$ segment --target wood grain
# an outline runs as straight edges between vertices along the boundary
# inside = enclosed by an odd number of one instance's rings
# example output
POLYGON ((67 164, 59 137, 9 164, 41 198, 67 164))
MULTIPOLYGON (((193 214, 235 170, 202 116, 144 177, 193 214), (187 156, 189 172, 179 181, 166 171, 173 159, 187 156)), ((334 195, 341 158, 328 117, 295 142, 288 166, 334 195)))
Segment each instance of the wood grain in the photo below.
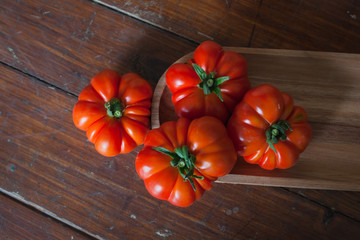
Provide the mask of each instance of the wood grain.
POLYGON ((134 167, 134 158, 141 147, 134 152, 113 158, 101 157, 85 139, 85 134, 72 126, 71 109, 77 99, 61 90, 50 88, 45 84, 1 65, 0 87, 1 130, 0 147, 0 189, 18 197, 23 201, 42 208, 43 212, 60 220, 65 220, 80 229, 86 230, 91 236, 101 239, 148 239, 157 239, 165 236, 169 239, 211 239, 219 236, 223 239, 251 237, 278 239, 279 230, 285 238, 300 239, 312 237, 316 239, 337 239, 340 231, 345 231, 345 238, 360 235, 359 223, 337 212, 330 214, 328 208, 317 204, 302 197, 281 189, 224 184, 215 184, 214 189, 205 194, 203 198, 188 208, 176 208, 165 202, 155 199, 148 194, 141 180, 136 174, 134 167))
MULTIPOLYGON (((295 104, 304 107, 307 111, 309 121, 313 129, 313 139, 294 167, 285 170, 266 171, 255 165, 246 164, 240 161, 229 175, 219 179, 218 182, 304 188, 327 189, 360 191, 360 178, 358 174, 360 170, 360 162, 357 157, 360 153, 360 111, 358 104, 360 97, 360 72, 358 67, 360 63, 360 55, 303 51, 273 50, 238 48, 225 48, 240 53, 244 56, 248 64, 249 78, 253 87, 263 83, 269 83, 274 85, 282 91, 289 93, 294 98, 295 104)), ((166 86, 166 82, 163 74, 154 93, 152 115, 153 128, 166 121, 176 119, 173 105, 171 99, 171 94, 166 86)), ((192 57, 190 53, 175 62, 184 62, 192 57)))
POLYGON ((267 0, 230 0, 198 1, 186 0, 152 1, 130 0, 125 1, 117 0, 95 0, 98 2, 146 22, 160 27, 200 43, 205 40, 214 40, 225 46, 275 48, 331 51, 360 53, 360 23, 359 19, 360 13, 360 2, 351 0, 338 1, 306 0, 285 1, 267 0))
POLYGON ((207 40, 217 41, 227 45, 244 46, 248 46, 253 29, 254 23, 260 3, 260 1, 246 0, 245 1, 219 0, 210 1, 202 0, 198 1, 186 0, 179 1, 175 0, 146 1, 138 0, 129 0, 125 1, 117 0, 95 0, 95 2, 105 5, 143 21, 197 42, 201 42, 207 40))
POLYGON ((90 237, 82 234, 72 229, 67 226, 57 222, 53 219, 36 212, 11 199, 0 193, 0 234, 2 239, 31 239, 35 240, 52 239, 70 239, 74 240, 81 239, 89 239, 90 237))
POLYGON ((75 1, 70 0, 60 1, 52 0, 44 2, 40 0, 24 1, 6 1, 0 7, 1 18, 6 21, 0 21, 0 61, 21 70, 73 94, 79 94, 93 76, 98 72, 106 68, 111 68, 122 74, 129 72, 136 72, 151 83, 154 88, 162 72, 166 70, 169 64, 182 56, 183 52, 187 52, 194 48, 195 44, 141 22, 85 0, 75 1))
POLYGON ((324 191, 320 190, 298 189, 289 189, 289 191, 296 193, 305 198, 310 199, 324 206, 326 206, 333 211, 339 212, 359 222, 360 220, 360 201, 359 203, 360 196, 360 192, 343 192, 339 193, 339 191, 324 191))
POLYGON ((359 19, 360 7, 360 2, 351 0, 339 1, 305 0, 287 1, 263 0, 258 12, 258 15, 251 40, 250 47, 292 49, 323 51, 332 51, 354 53, 360 53, 360 23, 359 19))

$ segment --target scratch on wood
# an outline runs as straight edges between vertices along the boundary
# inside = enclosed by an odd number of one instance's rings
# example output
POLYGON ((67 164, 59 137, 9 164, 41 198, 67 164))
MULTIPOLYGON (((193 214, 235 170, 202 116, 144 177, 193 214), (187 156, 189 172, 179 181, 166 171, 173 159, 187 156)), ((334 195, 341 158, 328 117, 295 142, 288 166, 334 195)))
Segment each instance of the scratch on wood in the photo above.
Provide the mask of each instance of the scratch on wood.
POLYGON ((127 0, 124 4, 126 6, 131 6, 132 4, 131 0, 127 0))
POLYGON ((147 23, 155 26, 161 29, 166 30, 171 30, 171 28, 164 28, 164 26, 160 24, 158 24, 153 21, 147 20, 146 18, 142 18, 140 17, 144 15, 142 14, 149 14, 147 15, 151 18, 155 17, 162 18, 164 17, 160 14, 159 15, 152 11, 143 11, 138 9, 138 8, 133 11, 134 12, 125 11, 124 9, 117 7, 116 8, 113 4, 109 4, 103 1, 99 0, 93 0, 93 2, 95 2, 99 4, 107 7, 116 11, 138 19, 140 18, 143 21, 147 23), (136 12, 138 13, 133 13, 136 12))
POLYGON ((36 151, 29 165, 31 168, 37 159, 39 155, 39 151, 36 151))
POLYGON ((233 237, 230 238, 232 239, 236 239, 236 238, 239 234, 243 233, 243 229, 244 229, 252 222, 255 217, 256 216, 252 216, 239 230, 240 231, 237 231, 233 237))
POLYGON ((115 164, 114 160, 109 160, 111 161, 105 161, 104 164, 104 166, 105 164, 108 169, 112 169, 113 168, 115 164))
POLYGON ((226 226, 225 225, 221 225, 219 224, 217 225, 221 232, 226 232, 226 226))
POLYGON ((19 201, 36 209, 53 218, 54 218, 59 221, 76 229, 89 235, 96 239, 102 240, 105 239, 100 236, 95 234, 94 234, 83 228, 73 223, 66 219, 62 218, 58 216, 54 213, 44 208, 43 207, 32 202, 27 200, 17 192, 11 192, 6 190, 2 188, 0 188, 0 192, 13 198, 19 201))
POLYGON ((32 17, 37 19, 41 19, 41 17, 36 15, 29 15, 32 17))
POLYGON ((40 202, 40 200, 39 195, 37 191, 35 191, 36 199, 37 197, 38 202, 40 202))
POLYGON ((55 202, 63 197, 59 195, 60 196, 53 197, 55 198, 50 199, 50 202, 55 202))
MULTIPOLYGON (((81 38, 82 42, 80 42, 79 46, 76 51, 76 53, 78 53, 79 53, 82 48, 84 44, 84 40, 86 42, 95 35, 90 29, 94 21, 96 16, 96 12, 94 12, 86 29, 84 33, 79 32, 81 33, 79 34, 84 36, 81 38)), ((74 63, 77 59, 79 57, 75 54, 74 58, 73 59, 74 63)), ((78 34, 74 33, 75 34, 74 37, 77 37, 78 34)))
POLYGON ((90 38, 93 37, 94 33, 92 32, 90 32, 90 28, 92 25, 96 16, 96 12, 94 12, 92 17, 90 21, 86 30, 85 31, 84 36, 84 40, 87 41, 89 40, 88 34, 90 37, 90 38))
POLYGON ((260 0, 257 10, 257 12, 255 18, 253 27, 249 38, 248 47, 251 47, 252 41, 254 35, 257 22, 258 17, 260 13, 260 10, 262 6, 262 1, 264 0, 260 0))
POLYGON ((214 40, 214 38, 210 36, 198 31, 197 34, 205 37, 211 40, 214 40))
POLYGON ((7 48, 9 52, 10 52, 17 63, 22 64, 22 63, 18 57, 15 52, 12 48, 9 47, 7 48))
POLYGON ((150 223, 148 224, 152 224, 157 222, 159 220, 156 218, 154 219, 148 222, 150 223))
POLYGON ((88 222, 90 219, 94 219, 97 220, 99 218, 96 214, 95 212, 89 210, 85 210, 88 212, 88 222))
POLYGON ((25 61, 30 67, 32 71, 31 73, 30 70, 26 67, 25 66, 25 70, 29 71, 30 73, 37 74, 36 68, 32 65, 31 61, 27 58, 25 54, 22 55, 22 56, 25 61))
MULTIPOLYGON (((224 199, 221 199, 216 205, 216 206, 212 208, 204 218, 200 221, 198 221, 198 223, 204 226, 206 226, 207 222, 213 215, 215 210, 217 210, 221 205, 224 201, 224 199)), ((215 198, 215 199, 219 199, 217 194, 215 198)))
POLYGON ((173 233, 172 231, 167 229, 162 229, 164 230, 159 230, 155 232, 157 235, 165 238, 170 236, 174 234, 173 233))

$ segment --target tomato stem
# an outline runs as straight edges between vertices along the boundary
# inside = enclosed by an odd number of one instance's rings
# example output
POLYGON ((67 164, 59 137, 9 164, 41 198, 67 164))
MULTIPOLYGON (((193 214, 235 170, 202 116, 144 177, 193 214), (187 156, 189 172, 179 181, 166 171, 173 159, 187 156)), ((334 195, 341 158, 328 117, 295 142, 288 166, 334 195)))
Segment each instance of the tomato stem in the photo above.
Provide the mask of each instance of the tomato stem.
POLYGON ((112 98, 104 105, 107 110, 107 112, 108 116, 113 117, 120 118, 123 114, 123 109, 122 104, 120 100, 116 98, 112 98))
POLYGON ((209 88, 211 88, 214 84, 214 80, 212 79, 208 79, 206 83, 209 88))
POLYGON ((184 181, 189 181, 194 191, 196 191, 196 188, 193 179, 194 178, 203 180, 204 178, 205 177, 201 176, 194 175, 194 170, 198 168, 195 165, 196 159, 194 155, 190 153, 189 152, 188 146, 184 145, 185 146, 179 147, 174 149, 174 152, 162 147, 153 147, 152 149, 167 155, 171 157, 172 161, 170 162, 171 166, 176 167, 177 167, 181 176, 183 177, 184 181))
POLYGON ((176 165, 181 168, 185 166, 186 165, 184 161, 178 161, 180 162, 176 165))
POLYGON ((216 78, 216 72, 212 72, 208 74, 198 65, 194 62, 192 65, 195 71, 201 80, 201 81, 198 86, 204 90, 204 94, 207 95, 211 94, 213 92, 218 96, 221 101, 223 101, 223 99, 221 95, 221 90, 219 86, 221 84, 230 79, 230 77, 224 76, 226 77, 222 77, 216 78))
POLYGON ((272 150, 276 153, 277 153, 276 148, 275 150, 274 144, 276 144, 279 142, 279 138, 281 141, 285 141, 287 137, 286 132, 288 130, 292 131, 292 129, 289 123, 285 120, 281 120, 272 125, 265 132, 267 140, 266 141, 269 145, 272 150))

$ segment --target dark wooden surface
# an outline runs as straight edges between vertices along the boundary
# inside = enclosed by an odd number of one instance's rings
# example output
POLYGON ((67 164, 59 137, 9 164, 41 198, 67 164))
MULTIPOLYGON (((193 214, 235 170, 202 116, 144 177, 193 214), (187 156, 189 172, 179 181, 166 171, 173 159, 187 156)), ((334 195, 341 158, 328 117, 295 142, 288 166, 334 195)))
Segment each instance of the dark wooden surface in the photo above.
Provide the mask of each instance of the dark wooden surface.
POLYGON ((45 214, 40 213, 30 208, 25 206, 18 202, 11 199, 7 196, 0 194, 0 207, 1 239, 31 239, 35 239, 39 240, 48 239, 88 239, 88 236, 64 224, 62 224, 45 214))
POLYGON ((131 153, 111 158, 101 157, 86 139, 85 134, 72 125, 72 108, 80 91, 88 84, 91 77, 103 68, 111 68, 121 73, 137 72, 155 86, 159 78, 172 62, 194 49, 201 41, 210 39, 227 46, 295 49, 360 53, 360 1, 292 1, 250 0, 246 1, 224 0, 204 1, 174 0, 166 1, 112 0, 96 1, 80 0, 76 1, 4 0, 0 6, 0 126, 0 189, 2 193, 0 205, 0 236, 6 239, 70 239, 306 239, 360 239, 360 192, 306 190, 222 184, 218 184, 199 201, 185 209, 174 207, 149 195, 134 169, 134 160, 141 146, 131 153))

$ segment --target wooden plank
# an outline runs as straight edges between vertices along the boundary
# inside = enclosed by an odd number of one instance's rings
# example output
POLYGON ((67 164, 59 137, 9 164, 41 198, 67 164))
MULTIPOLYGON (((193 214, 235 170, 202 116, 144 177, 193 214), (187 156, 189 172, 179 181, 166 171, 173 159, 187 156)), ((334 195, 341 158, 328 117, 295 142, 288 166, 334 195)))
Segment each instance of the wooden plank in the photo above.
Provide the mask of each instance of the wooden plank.
MULTIPOLYGON (((321 52, 235 48, 226 48, 243 54, 248 64, 249 78, 253 87, 265 83, 273 84, 282 91, 289 93, 294 98, 295 104, 304 107, 307 111, 309 121, 313 129, 313 139, 294 167, 284 170, 265 171, 256 165, 252 165, 239 162, 230 174, 218 180, 219 182, 303 188, 328 189, 360 191, 360 162, 358 158, 360 154, 360 110, 357 105, 360 98, 360 68, 360 55, 354 54, 329 53, 321 52)), ((163 75, 160 79, 153 99, 152 120, 153 129, 163 122, 176 118, 171 99, 171 94, 168 89, 163 75)), ((193 56, 189 53, 176 62, 185 62, 193 56)))
POLYGON ((91 144, 85 140, 84 134, 72 125, 71 110, 77 99, 60 90, 51 88, 44 84, 0 65, 0 107, 1 111, 0 120, 1 125, 0 136, 0 188, 26 202, 31 202, 33 206, 41 206, 44 212, 59 219, 65 219, 99 239, 154 239, 164 237, 171 239, 195 239, 219 237, 225 239, 251 237, 279 239, 279 232, 283 233, 283 238, 302 239, 311 237, 318 239, 337 239, 341 231, 344 237, 360 236, 359 223, 336 212, 329 214, 328 209, 282 189, 224 184, 215 184, 214 189, 206 194, 202 199, 188 208, 176 208, 165 202, 152 198, 147 192, 142 182, 135 172, 134 161, 138 149, 132 153, 112 158, 105 158, 96 153, 91 144))
POLYGON ((260 3, 260 1, 247 0, 243 1, 222 0, 208 1, 177 0, 157 1, 127 0, 128 1, 116 0, 94 0, 98 3, 112 8, 117 11, 121 12, 163 29, 175 33, 193 41, 200 42, 207 40, 213 40, 224 44, 238 46, 248 46, 253 29, 254 23, 260 3))
POLYGON ((360 53, 360 23, 359 19, 360 5, 359 1, 346 0, 344 1, 323 1, 319 0, 309 1, 287 1, 263 0, 259 10, 257 19, 254 28, 254 33, 251 40, 250 47, 272 48, 295 49, 322 51, 336 51, 354 53, 360 53))
POLYGON ((74 240, 79 239, 89 239, 90 237, 76 231, 67 226, 55 221, 55 220, 29 208, 17 202, 2 194, 0 194, 0 235, 2 239, 31 239, 35 240, 52 239, 70 239, 74 240))
POLYGON ((287 1, 265 0, 256 1, 250 0, 220 0, 212 1, 172 0, 168 1, 114 0, 94 0, 134 17, 166 29, 180 35, 198 42, 206 40, 214 40, 224 45, 242 47, 281 48, 292 49, 352 52, 360 53, 360 27, 359 16, 360 6, 359 2, 350 0, 329 2, 320 0, 308 1, 287 1))
POLYGON ((359 206, 360 192, 348 192, 328 191, 313 190, 303 189, 290 189, 290 191, 298 194, 306 198, 317 202, 322 205, 326 206, 334 211, 340 212, 345 215, 360 222, 360 208, 359 206), (346 201, 343 200, 346 199, 346 201))
POLYGON ((169 64, 177 59, 185 52, 191 51, 196 45, 178 37, 98 5, 85 0, 75 1, 68 0, 62 1, 50 0, 45 3, 41 0, 23 1, 4 0, 0 7, 1 20, 0 25, 0 61, 5 63, 46 81, 74 94, 78 94, 88 84, 90 79, 98 72, 106 68, 111 68, 122 74, 129 72, 136 72, 149 81, 154 88, 158 79, 169 64))

